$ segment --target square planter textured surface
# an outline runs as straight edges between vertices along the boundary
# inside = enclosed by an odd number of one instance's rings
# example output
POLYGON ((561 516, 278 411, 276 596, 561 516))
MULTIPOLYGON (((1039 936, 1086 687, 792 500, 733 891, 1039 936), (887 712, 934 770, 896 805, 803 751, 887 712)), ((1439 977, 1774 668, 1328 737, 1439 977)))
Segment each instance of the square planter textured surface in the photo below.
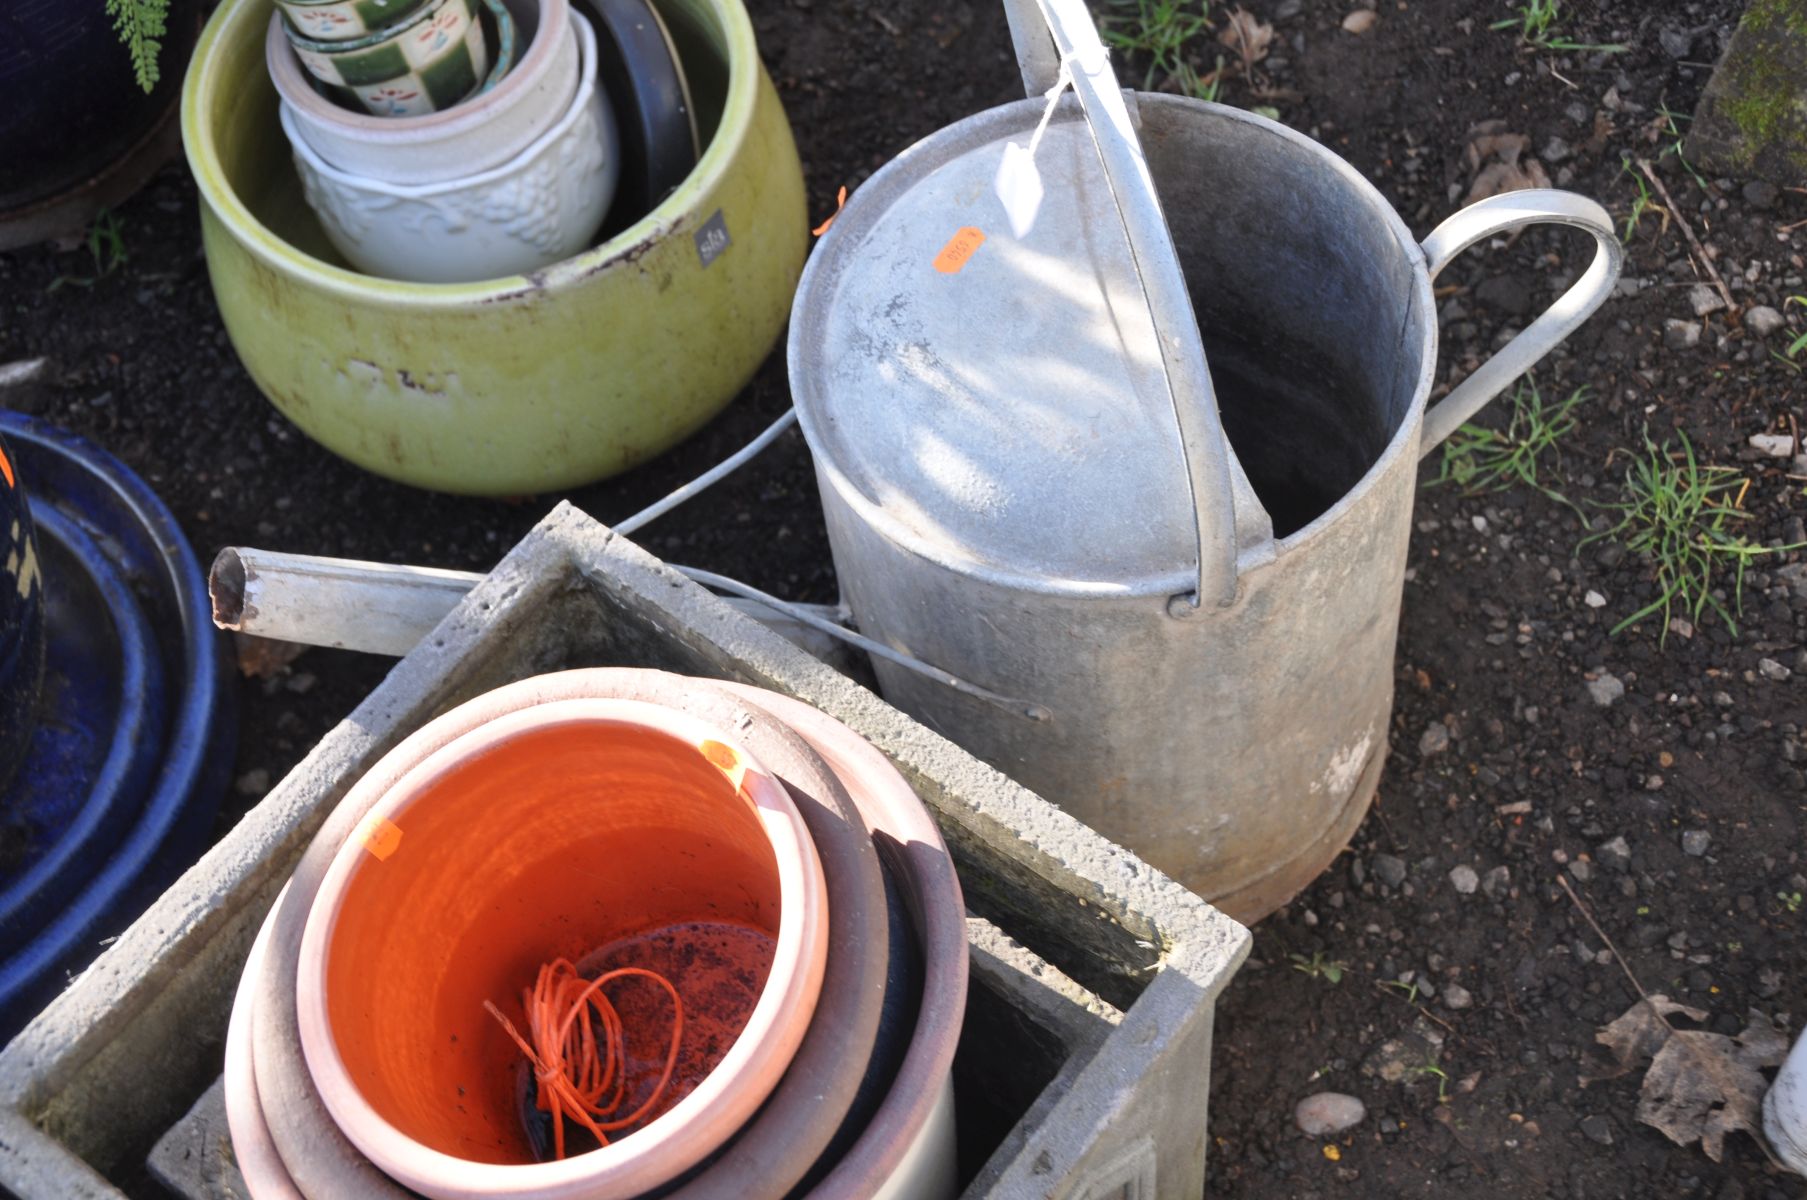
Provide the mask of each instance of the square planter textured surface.
POLYGON ((1214 1002, 1249 951, 1249 932, 1190 893, 568 505, 561 505, 524 539, 437 629, 249 815, 0 1054, 0 1186, 27 1200, 122 1196, 114 1180, 135 1178, 155 1142, 154 1169, 188 1197, 232 1196, 235 1179, 211 1094, 232 993, 252 936, 320 821, 365 769, 416 727, 476 694, 526 676, 574 666, 633 665, 732 679, 794 695, 846 723, 890 757, 936 816, 959 868, 968 906, 973 982, 955 1074, 965 1196, 1092 1200, 1196 1199, 1203 1189, 1214 1002))

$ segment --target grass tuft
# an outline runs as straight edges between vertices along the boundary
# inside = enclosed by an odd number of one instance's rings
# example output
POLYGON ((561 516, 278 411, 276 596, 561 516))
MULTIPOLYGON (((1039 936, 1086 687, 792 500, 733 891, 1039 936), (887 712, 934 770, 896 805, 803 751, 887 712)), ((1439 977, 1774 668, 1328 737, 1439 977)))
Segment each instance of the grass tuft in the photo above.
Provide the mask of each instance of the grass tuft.
POLYGON ((1578 505, 1540 479, 1540 461, 1553 451, 1559 457, 1558 443, 1579 424, 1574 410, 1586 397, 1587 387, 1578 388, 1562 400, 1547 406, 1534 380, 1527 377, 1519 382, 1511 398, 1512 414, 1504 431, 1465 423, 1444 442, 1438 476, 1426 486, 1454 483, 1468 496, 1509 489, 1515 485, 1524 485, 1574 510, 1585 528, 1590 523, 1578 505))
POLYGON ((1663 621, 1661 641, 1666 643, 1670 615, 1678 607, 1696 623, 1709 608, 1737 635, 1736 615, 1742 613, 1742 586, 1746 569, 1751 560, 1802 546, 1764 547, 1733 531, 1750 516, 1740 506, 1748 483, 1735 468, 1701 464, 1689 438, 1677 431, 1678 449, 1666 441, 1659 448, 1646 434, 1644 452, 1633 457, 1622 486, 1622 500, 1598 506, 1619 516, 1615 523, 1584 538, 1581 545, 1611 537, 1651 564, 1660 595, 1616 624, 1610 632, 1615 636, 1644 618, 1660 613, 1663 621), (1715 592, 1715 582, 1725 569, 1732 572, 1732 602, 1729 607, 1715 592))

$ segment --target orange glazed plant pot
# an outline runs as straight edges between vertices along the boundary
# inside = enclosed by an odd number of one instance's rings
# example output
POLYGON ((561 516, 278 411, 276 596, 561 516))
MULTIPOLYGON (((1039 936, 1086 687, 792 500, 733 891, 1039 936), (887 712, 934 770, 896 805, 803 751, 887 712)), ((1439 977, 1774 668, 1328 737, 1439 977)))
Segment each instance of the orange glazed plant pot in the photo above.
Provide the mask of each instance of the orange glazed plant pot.
POLYGON ((824 875, 803 820, 785 788, 722 729, 664 706, 622 699, 570 699, 507 710, 441 745, 384 790, 331 860, 306 915, 295 993, 299 1037, 308 1073, 339 1130, 373 1165, 405 1187, 433 1198, 508 1197, 517 1200, 624 1200, 672 1180, 722 1146, 776 1087, 809 1027, 823 977, 829 937, 824 875), (623 938, 695 921, 760 930, 771 938, 772 964, 742 1029, 724 1029, 727 1053, 668 1109, 609 1145, 557 1161, 537 1162, 521 1119, 523 1056, 484 1002, 526 1030, 521 998, 541 964, 560 958, 575 962, 623 938))

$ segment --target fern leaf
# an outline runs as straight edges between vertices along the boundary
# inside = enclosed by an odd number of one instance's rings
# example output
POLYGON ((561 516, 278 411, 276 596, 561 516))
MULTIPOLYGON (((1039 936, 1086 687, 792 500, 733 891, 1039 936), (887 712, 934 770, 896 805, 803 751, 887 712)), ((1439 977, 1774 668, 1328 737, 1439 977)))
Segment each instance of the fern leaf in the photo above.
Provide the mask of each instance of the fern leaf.
POLYGON ((168 0, 105 0, 107 13, 112 17, 116 34, 128 50, 136 80, 143 91, 150 93, 160 79, 158 56, 167 27, 168 0))

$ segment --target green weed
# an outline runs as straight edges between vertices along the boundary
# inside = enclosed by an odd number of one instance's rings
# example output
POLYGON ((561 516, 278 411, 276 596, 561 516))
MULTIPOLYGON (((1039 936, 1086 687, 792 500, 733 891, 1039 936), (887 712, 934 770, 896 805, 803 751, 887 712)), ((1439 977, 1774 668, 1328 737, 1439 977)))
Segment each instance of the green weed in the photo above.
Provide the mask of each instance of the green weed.
POLYGON ((1662 216, 1664 230, 1666 233, 1669 217, 1668 210, 1655 202, 1648 185, 1643 176, 1633 168, 1630 156, 1623 158, 1621 174, 1629 175, 1637 191, 1624 222, 1621 241, 1628 245, 1645 215, 1653 210, 1662 216))
POLYGON ((1804 902, 1803 893, 1799 891, 1791 892, 1779 892, 1775 894, 1790 914, 1797 914, 1801 912, 1804 902))
POLYGON ((1143 83, 1143 90, 1154 90, 1158 78, 1172 79, 1182 93, 1207 101, 1216 101, 1223 62, 1221 56, 1209 79, 1201 78, 1186 56, 1194 40, 1209 29, 1209 0, 1109 0, 1109 10, 1101 18, 1101 34, 1108 45, 1131 54, 1146 55, 1150 64, 1143 83))
POLYGON ((1378 980, 1378 987, 1399 992, 1404 998, 1408 1004, 1416 1004, 1420 995, 1420 989, 1416 982, 1408 983, 1397 980, 1378 980))
POLYGON ((1438 1098, 1440 1103, 1448 1103, 1449 1097, 1450 1075, 1434 1061, 1428 1059, 1425 1063, 1416 1067, 1407 1068, 1407 1074, 1420 1077, 1428 1075, 1437 1078, 1438 1098))
POLYGON ((1673 154, 1703 192, 1709 191, 1707 182, 1684 155, 1684 136, 1677 122, 1691 119, 1690 115, 1676 113, 1668 109, 1665 103, 1659 103, 1659 115, 1658 138, 1664 141, 1664 145, 1658 156, 1659 160, 1673 154))
POLYGON ((87 288, 113 273, 128 260, 121 222, 113 212, 103 209, 90 225, 84 244, 92 262, 93 273, 89 275, 60 275, 48 286, 47 291, 54 292, 66 284, 87 288))
POLYGON ((1623 44, 1588 44, 1576 42, 1560 33, 1558 29, 1561 15, 1561 0, 1525 0, 1516 6, 1516 16, 1493 22, 1488 28, 1499 30, 1516 28, 1521 42, 1538 49, 1566 52, 1592 52, 1621 53, 1629 48, 1623 44))
POLYGON ((1750 560, 1797 546, 1768 548, 1733 532, 1734 525, 1750 517, 1739 506, 1748 483, 1735 468, 1700 464, 1690 440, 1678 431, 1679 450, 1653 444, 1646 434, 1644 453, 1633 457, 1622 486, 1622 500, 1598 506, 1619 516, 1616 522, 1587 536, 1580 545, 1610 537, 1650 561, 1659 591, 1657 598, 1619 622, 1610 632, 1616 635, 1645 617, 1661 612, 1664 643, 1671 613, 1677 606, 1695 622, 1710 607, 1736 636, 1735 613, 1742 613, 1742 582, 1750 560), (1714 591, 1715 576, 1727 566, 1733 572, 1733 599, 1730 608, 1714 591))
POLYGON ((1579 423, 1573 412, 1586 396, 1586 387, 1578 388, 1561 401, 1546 406, 1535 381, 1527 377, 1519 382, 1511 398, 1512 415, 1504 431, 1465 423, 1443 443, 1439 474, 1428 486, 1454 482, 1468 496, 1507 489, 1520 483, 1574 510, 1586 526, 1590 523, 1581 509, 1561 493, 1539 480, 1539 462, 1579 423))
POLYGON ((1313 978, 1321 978, 1334 985, 1339 983, 1348 967, 1346 962, 1327 958, 1322 951, 1314 951, 1309 958, 1301 954, 1295 953, 1289 955, 1294 969, 1304 972, 1313 978))

